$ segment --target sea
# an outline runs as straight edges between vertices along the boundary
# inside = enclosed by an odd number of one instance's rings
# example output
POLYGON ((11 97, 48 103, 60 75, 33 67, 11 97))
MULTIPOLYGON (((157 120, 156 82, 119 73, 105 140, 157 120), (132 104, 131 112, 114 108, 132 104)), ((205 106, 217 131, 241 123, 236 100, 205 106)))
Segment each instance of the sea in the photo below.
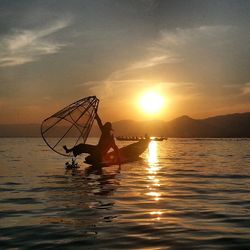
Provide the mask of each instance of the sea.
MULTIPOLYGON (((152 141, 146 151, 141 155, 141 159, 135 162, 103 168, 95 168, 83 163, 84 155, 77 158, 80 168, 72 170, 65 170, 65 162, 72 160, 57 154, 48 148, 41 138, 0 138, 0 249, 187 249, 250 249, 250 139, 180 139, 170 138, 162 142, 152 141)), ((90 138, 88 142, 92 144, 97 144, 97 138, 90 138)), ((119 147, 132 143, 117 141, 119 147)))

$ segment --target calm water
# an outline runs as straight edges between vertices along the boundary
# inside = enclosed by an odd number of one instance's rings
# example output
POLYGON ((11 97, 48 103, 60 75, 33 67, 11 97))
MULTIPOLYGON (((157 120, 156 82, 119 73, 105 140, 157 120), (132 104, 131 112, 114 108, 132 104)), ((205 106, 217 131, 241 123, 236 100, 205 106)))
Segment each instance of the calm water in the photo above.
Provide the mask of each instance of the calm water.
MULTIPOLYGON (((83 157, 78 159, 81 164, 81 168, 74 171, 65 171, 64 163, 68 160, 50 151, 41 139, 19 138, 21 139, 0 139, 0 248, 27 248, 98 249, 230 249, 250 249, 250 140, 214 140, 172 139, 162 142, 151 142, 148 151, 143 154, 141 161, 123 165, 120 170, 118 166, 110 167, 102 170, 92 169, 82 163, 83 157)), ((126 142, 118 142, 120 147, 126 142)), ((96 143, 94 137, 91 142, 96 143)))

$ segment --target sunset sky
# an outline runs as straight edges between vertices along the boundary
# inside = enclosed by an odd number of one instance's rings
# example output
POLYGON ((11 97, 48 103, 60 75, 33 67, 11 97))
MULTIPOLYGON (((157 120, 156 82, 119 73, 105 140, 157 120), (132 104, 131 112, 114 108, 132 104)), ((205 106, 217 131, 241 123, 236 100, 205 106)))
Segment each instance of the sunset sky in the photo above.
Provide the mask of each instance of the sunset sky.
POLYGON ((105 120, 117 121, 123 119, 161 119, 167 121, 182 115, 188 115, 194 118, 203 118, 216 115, 250 111, 250 1, 234 0, 171 0, 160 1, 154 0, 86 0, 82 1, 30 0, 0 0, 0 123, 39 123, 44 119, 75 100, 94 94, 101 100, 99 111, 101 117, 105 120), (146 91, 154 91, 161 94, 166 101, 161 112, 154 115, 145 114, 139 105, 140 98, 146 91))

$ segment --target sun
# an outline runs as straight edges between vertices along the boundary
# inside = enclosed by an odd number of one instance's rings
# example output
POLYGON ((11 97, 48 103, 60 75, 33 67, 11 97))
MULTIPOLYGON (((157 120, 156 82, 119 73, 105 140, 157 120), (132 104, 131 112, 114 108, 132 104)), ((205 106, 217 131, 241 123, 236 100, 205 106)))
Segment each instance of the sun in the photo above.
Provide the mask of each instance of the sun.
POLYGON ((149 115, 153 115, 157 114, 161 112, 165 104, 165 99, 162 95, 158 93, 153 91, 149 91, 149 92, 144 93, 141 97, 139 101, 139 105, 143 112, 149 115))

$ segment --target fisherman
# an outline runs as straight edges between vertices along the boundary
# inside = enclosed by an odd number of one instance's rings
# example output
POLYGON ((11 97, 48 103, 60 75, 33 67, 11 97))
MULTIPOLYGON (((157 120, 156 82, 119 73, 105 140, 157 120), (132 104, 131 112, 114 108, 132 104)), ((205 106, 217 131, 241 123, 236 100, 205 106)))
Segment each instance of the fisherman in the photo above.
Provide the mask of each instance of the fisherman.
POLYGON ((63 147, 66 153, 68 153, 72 152, 75 157, 80 154, 85 153, 87 153, 91 155, 91 157, 94 157, 96 162, 101 162, 105 161, 105 156, 112 147, 114 151, 118 161, 119 163, 120 161, 119 149, 115 143, 114 137, 112 131, 113 131, 111 122, 107 122, 103 125, 101 120, 97 112, 95 118, 101 131, 101 136, 97 145, 84 144, 82 143, 75 146, 69 149, 68 149, 66 145, 64 146, 63 147))

